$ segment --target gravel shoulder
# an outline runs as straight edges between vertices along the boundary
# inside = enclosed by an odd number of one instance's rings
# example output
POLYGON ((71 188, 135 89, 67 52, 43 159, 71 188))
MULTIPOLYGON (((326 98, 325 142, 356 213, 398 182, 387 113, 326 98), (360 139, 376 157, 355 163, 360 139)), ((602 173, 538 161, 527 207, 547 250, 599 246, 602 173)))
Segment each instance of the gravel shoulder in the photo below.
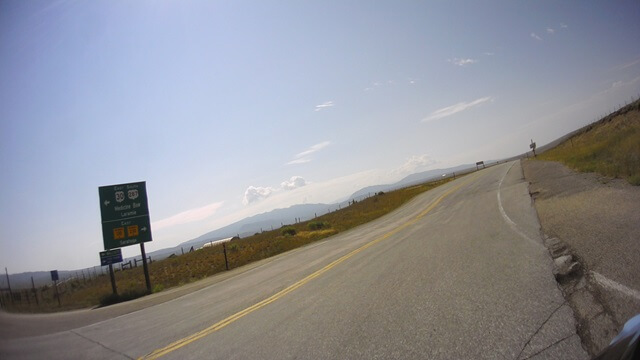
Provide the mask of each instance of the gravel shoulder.
POLYGON ((558 279, 567 299, 572 306, 578 322, 578 330, 585 346, 593 356, 606 346, 629 318, 640 312, 640 223, 640 187, 631 186, 624 180, 606 178, 592 173, 577 173, 559 163, 535 160, 522 161, 525 177, 530 183, 529 190, 534 201, 545 238, 558 247, 564 249, 563 254, 571 255, 579 264, 579 269, 570 278, 558 279))

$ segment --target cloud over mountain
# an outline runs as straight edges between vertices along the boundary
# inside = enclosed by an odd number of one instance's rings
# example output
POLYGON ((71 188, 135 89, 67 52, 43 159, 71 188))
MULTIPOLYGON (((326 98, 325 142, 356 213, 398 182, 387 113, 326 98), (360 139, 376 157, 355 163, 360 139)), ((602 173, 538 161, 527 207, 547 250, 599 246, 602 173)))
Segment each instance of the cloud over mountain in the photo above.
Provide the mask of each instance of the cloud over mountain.
POLYGON ((282 182, 280 187, 284 190, 292 190, 306 185, 306 183, 305 179, 299 176, 292 176, 290 180, 282 182))
POLYGON ((270 196, 276 189, 269 187, 259 187, 249 186, 246 190, 243 199, 243 204, 246 205, 266 198, 270 196))
POLYGON ((293 176, 288 180, 286 180, 280 183, 280 188, 271 187, 249 186, 245 191, 242 201, 244 205, 248 205, 259 201, 267 198, 275 194, 280 192, 293 190, 307 185, 307 181, 303 177, 299 176, 293 176))

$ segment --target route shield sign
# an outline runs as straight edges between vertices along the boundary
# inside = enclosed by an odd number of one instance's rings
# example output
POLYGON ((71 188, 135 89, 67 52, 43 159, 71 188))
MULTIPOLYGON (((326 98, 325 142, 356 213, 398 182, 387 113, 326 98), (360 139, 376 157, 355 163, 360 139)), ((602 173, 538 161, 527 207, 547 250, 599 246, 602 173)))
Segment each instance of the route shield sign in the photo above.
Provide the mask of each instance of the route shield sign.
POLYGON ((104 248, 106 250, 152 241, 150 222, 145 182, 132 183, 99 187, 99 192, 104 248))

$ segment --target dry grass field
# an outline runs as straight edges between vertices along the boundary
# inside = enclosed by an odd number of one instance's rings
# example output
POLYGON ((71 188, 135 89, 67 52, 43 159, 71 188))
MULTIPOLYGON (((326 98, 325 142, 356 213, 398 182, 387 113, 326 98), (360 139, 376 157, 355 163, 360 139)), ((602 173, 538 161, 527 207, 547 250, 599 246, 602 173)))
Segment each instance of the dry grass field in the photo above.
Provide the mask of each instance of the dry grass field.
POLYGON ((631 104, 584 128, 575 135, 556 147, 540 155, 539 158, 543 160, 558 161, 577 171, 586 172, 595 172, 610 177, 627 179, 632 185, 640 186, 640 99, 631 104))
MULTIPOLYGON (((252 236, 240 239, 235 239, 225 244, 229 269, 273 256, 331 236, 374 220, 396 209, 417 195, 441 185, 452 179, 444 179, 376 195, 308 221, 285 226, 280 229, 258 233, 252 236)), ((36 304, 33 292, 24 290, 21 296, 21 300, 12 302, 4 301, 8 311, 23 312, 51 312, 92 307, 115 302, 129 300, 146 294, 144 277, 142 266, 115 272, 117 286, 120 296, 116 298, 112 297, 109 275, 98 275, 87 280, 75 279, 60 284, 61 298, 61 306, 59 306, 53 290, 49 287, 37 289, 38 304, 36 304)), ((216 245, 151 263, 149 267, 153 292, 157 292, 173 287, 196 281, 226 270, 223 245, 216 245)))

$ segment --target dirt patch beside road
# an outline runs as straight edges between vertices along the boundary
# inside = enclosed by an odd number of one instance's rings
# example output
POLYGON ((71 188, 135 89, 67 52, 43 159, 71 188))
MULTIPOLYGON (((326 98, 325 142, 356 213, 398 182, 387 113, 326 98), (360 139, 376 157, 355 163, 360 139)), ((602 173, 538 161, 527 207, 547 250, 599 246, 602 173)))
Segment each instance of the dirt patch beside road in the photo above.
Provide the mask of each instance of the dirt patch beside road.
POLYGON ((526 179, 530 182, 530 189, 545 237, 564 244, 568 251, 581 265, 581 271, 570 281, 560 281, 566 297, 574 309, 579 326, 578 330, 587 349, 594 355, 606 346, 629 318, 640 312, 640 225, 640 187, 629 185, 626 181, 606 178, 592 173, 577 173, 556 162, 528 160, 522 162, 526 179))

